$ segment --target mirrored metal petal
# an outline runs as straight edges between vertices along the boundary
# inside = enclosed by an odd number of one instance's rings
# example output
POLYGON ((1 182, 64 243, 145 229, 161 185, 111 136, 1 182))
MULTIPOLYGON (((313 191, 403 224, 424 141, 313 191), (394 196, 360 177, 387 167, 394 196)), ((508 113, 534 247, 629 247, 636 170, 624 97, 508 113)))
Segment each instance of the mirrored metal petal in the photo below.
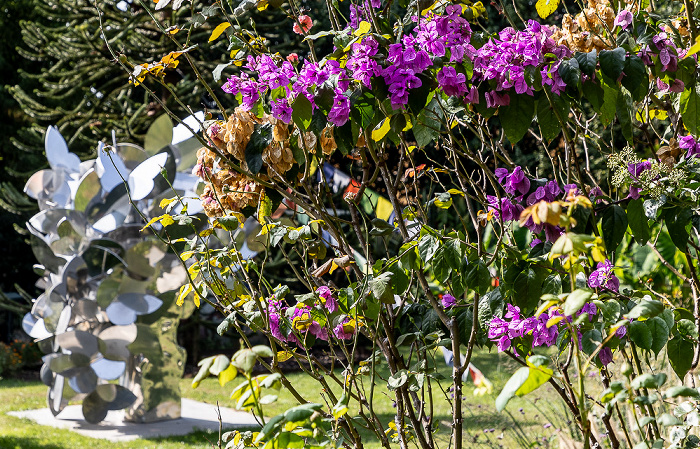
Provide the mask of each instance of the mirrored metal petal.
POLYGON ((116 325, 128 325, 132 324, 136 321, 137 317, 137 313, 132 309, 123 303, 116 301, 107 307, 106 312, 109 318, 110 322, 116 325))
POLYGON ((179 260, 173 257, 168 262, 169 266, 165 267, 156 281, 156 288, 159 293, 164 293, 178 289, 187 281, 187 275, 186 270, 182 265, 179 260))
POLYGON ((89 246, 82 254, 82 257, 85 261, 88 267, 88 272, 90 276, 97 276, 102 274, 106 274, 108 270, 118 265, 123 264, 124 249, 122 245, 111 239, 102 238, 90 241, 89 246))
POLYGON ((107 380, 116 380, 123 374, 126 368, 126 362, 122 361, 116 361, 101 357, 100 357, 91 363, 91 368, 99 378, 107 380))
POLYGON ((28 332, 29 336, 33 338, 42 340, 54 335, 46 329, 44 320, 39 318, 34 325, 29 333, 28 332))
POLYGON ((100 352, 107 358, 113 360, 126 360, 132 355, 127 346, 137 339, 137 326, 134 324, 121 326, 113 326, 109 327, 98 334, 99 339, 105 344, 100 347, 100 352))
POLYGON ((60 375, 56 375, 54 379, 53 384, 48 390, 47 395, 47 401, 50 410, 54 416, 58 415, 68 404, 68 399, 64 398, 64 388, 65 378, 60 375))
POLYGON ((80 299, 85 293, 80 291, 84 286, 88 277, 88 272, 87 265, 82 258, 76 256, 69 260, 67 264, 61 269, 62 282, 65 286, 66 292, 67 294, 80 299))
POLYGON ((57 234, 54 236, 50 246, 54 253, 54 254, 62 256, 71 256, 76 254, 80 251, 84 236, 84 235, 79 232, 68 219, 63 219, 57 228, 57 234))
POLYGON ((75 325, 85 321, 93 321, 97 320, 97 316, 99 312, 99 309, 96 302, 90 299, 83 299, 75 302, 72 308, 73 310, 73 314, 70 325, 75 327, 75 325))
POLYGON ((49 126, 46 132, 45 139, 45 145, 46 155, 50 165, 55 170, 62 169, 69 173, 80 173, 80 159, 74 154, 69 152, 66 142, 58 130, 55 126, 49 126))
POLYGON ((107 416, 108 410, 108 404, 99 397, 96 389, 85 398, 82 403, 82 410, 84 418, 88 423, 96 424, 103 420, 107 416))
POLYGON ((99 177, 95 169, 91 169, 83 175, 79 182, 79 184, 75 193, 74 204, 74 209, 77 211, 85 211, 88 206, 101 192, 102 188, 99 177))
POLYGON ((51 386, 53 381, 53 371, 52 371, 47 363, 44 363, 41 368, 40 371, 40 378, 43 383, 48 386, 51 386))
POLYGON ((98 174, 101 185, 105 192, 110 192, 116 187, 123 183, 128 177, 131 170, 127 168, 123 160, 119 155, 108 149, 102 147, 98 149, 97 169, 96 173, 98 174))
POLYGON ((97 386, 96 393, 104 402, 108 403, 109 410, 119 410, 127 407, 133 403, 136 399, 136 397, 132 392, 120 385, 108 384, 97 386))
POLYGON ((94 391, 97 386, 98 377, 94 370, 86 367, 81 369, 75 373, 69 378, 68 383, 71 388, 78 393, 88 394, 94 391))
POLYGON ((149 158, 134 169, 129 175, 128 180, 129 190, 134 201, 138 201, 144 199, 152 193, 155 187, 156 178, 161 176, 161 170, 165 167, 169 157, 168 153, 161 153, 149 158))
POLYGON ((66 263, 66 259, 56 256, 45 240, 37 233, 32 232, 32 227, 29 225, 27 226, 30 231, 30 243, 35 257, 45 268, 53 273, 57 273, 60 271, 60 267, 66 263))
POLYGON ((128 271, 138 277, 145 278, 152 276, 155 272, 155 265, 165 257, 166 251, 165 245, 161 242, 152 240, 148 240, 135 245, 127 251, 125 259, 128 271))
POLYGON ((88 332, 75 330, 73 331, 65 332, 56 336, 56 341, 63 350, 69 351, 73 354, 81 354, 89 358, 98 352, 98 337, 88 332))

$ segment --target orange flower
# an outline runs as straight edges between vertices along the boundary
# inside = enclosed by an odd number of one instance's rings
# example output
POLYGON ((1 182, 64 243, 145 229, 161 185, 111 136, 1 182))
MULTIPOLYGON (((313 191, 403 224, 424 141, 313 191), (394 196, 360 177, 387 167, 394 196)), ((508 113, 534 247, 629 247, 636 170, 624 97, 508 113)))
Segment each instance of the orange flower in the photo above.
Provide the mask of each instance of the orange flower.
POLYGON ((306 34, 310 30, 313 25, 312 19, 307 15, 302 15, 298 17, 298 23, 294 23, 293 30, 296 34, 306 34), (299 25, 299 24, 301 24, 301 29, 299 25))

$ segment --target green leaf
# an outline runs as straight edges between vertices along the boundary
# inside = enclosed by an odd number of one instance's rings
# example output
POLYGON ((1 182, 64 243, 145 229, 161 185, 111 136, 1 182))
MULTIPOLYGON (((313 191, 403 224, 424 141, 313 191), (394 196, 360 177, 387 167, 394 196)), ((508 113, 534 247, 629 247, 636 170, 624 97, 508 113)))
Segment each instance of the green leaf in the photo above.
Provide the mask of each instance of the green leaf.
POLYGON ((582 72, 590 77, 593 77, 597 66, 597 51, 594 49, 587 53, 579 52, 575 53, 575 58, 581 71, 582 72))
POLYGON ((240 371, 247 373, 251 372, 257 360, 257 356, 256 353, 249 349, 245 348, 236 352, 232 357, 231 364, 235 367, 240 371))
POLYGON ((237 217, 233 216, 225 216, 217 219, 218 222, 224 230, 229 231, 236 231, 240 227, 240 223, 237 217))
POLYGON ((144 142, 144 150, 151 156, 156 154, 163 148, 171 144, 173 136, 173 123, 171 119, 167 114, 163 114, 155 120, 151 126, 147 130, 144 142))
POLYGON ((664 307, 662 302, 656 300, 648 299, 648 296, 643 299, 634 307, 627 313, 625 317, 629 319, 637 319, 641 317, 649 319, 656 316, 660 314, 664 311, 664 307))
POLYGON ((643 200, 639 199, 632 199, 627 206, 627 215, 630 229, 633 234, 635 239, 639 245, 646 245, 650 238, 650 230, 647 218, 644 212, 643 200))
POLYGON ((628 220, 624 209, 618 205, 614 205, 605 209, 602 215, 601 222, 601 229, 603 234, 603 238, 607 251, 611 252, 615 251, 617 247, 623 239, 626 230, 628 226, 628 220))
POLYGON ((552 370, 541 365, 541 360, 535 359, 539 366, 529 360, 527 367, 523 367, 516 371, 513 376, 509 379, 496 400, 496 407, 499 412, 503 411, 508 402, 515 396, 523 396, 535 390, 549 381, 553 374, 552 370))
POLYGON ((500 287, 498 287, 493 290, 488 292, 480 298, 478 306, 478 317, 479 325, 482 329, 486 329, 493 318, 502 316, 503 310, 505 306, 500 287))
POLYGON ((640 101, 645 97, 649 87, 649 78, 646 67, 641 59, 636 55, 631 55, 624 61, 624 76, 621 81, 622 85, 628 89, 635 101, 640 101))
POLYGON ((272 126, 269 122, 263 125, 256 125, 253 133, 245 149, 245 160, 249 170, 255 174, 259 173, 262 168, 263 164, 262 156, 263 150, 269 146, 273 139, 272 126))
POLYGON ((442 125, 440 118, 442 114, 438 100, 435 98, 430 101, 426 107, 422 109, 417 118, 416 122, 413 126, 413 132, 416 139, 416 143, 418 147, 424 147, 428 145, 439 137, 442 125))
POLYGON ((692 85, 683 91, 680 97, 680 110, 683 121, 684 124, 691 134, 698 135, 700 128, 700 98, 696 89, 696 87, 692 85))
POLYGON ((672 368, 682 381, 691 368, 694 354, 694 347, 693 343, 683 338, 676 337, 668 342, 667 349, 668 358, 672 368))
POLYGON ((409 375, 408 373, 404 368, 388 378, 388 389, 392 391, 399 389, 402 386, 408 381, 409 375))
POLYGON ((658 388, 662 386, 666 381, 667 377, 665 373, 653 374, 645 373, 638 376, 632 380, 630 385, 633 389, 648 388, 658 388))
POLYGON ((581 340, 582 347, 583 352, 590 356, 591 356, 602 342, 603 338, 601 332, 596 329, 593 329, 583 334, 581 340))
POLYGON ((516 393, 527 380, 529 376, 530 368, 528 367, 522 367, 516 371, 506 383, 496 400, 496 407, 499 412, 503 411, 508 402, 516 395, 516 393))
POLYGON ((195 389, 199 386, 202 380, 208 377, 210 369, 216 357, 215 356, 211 356, 200 361, 199 364, 200 368, 197 374, 193 379, 192 384, 192 388, 195 389))
POLYGON ((677 325, 677 330, 680 335, 684 338, 689 340, 698 339, 698 329, 694 322, 688 319, 679 319, 677 325))
POLYGON ((613 50, 603 50, 600 52, 599 59, 602 72, 615 82, 619 78, 623 71, 626 58, 626 49, 619 47, 613 50))
POLYGON ((623 136, 631 145, 633 141, 633 116, 635 109, 630 96, 626 92, 620 91, 616 100, 616 112, 620 125, 623 136))
POLYGON ((594 111, 600 113, 603 105, 605 92, 603 88, 592 80, 588 80, 582 84, 582 92, 584 97, 590 102, 592 107, 594 111))
POLYGON ((389 272, 385 272, 373 278, 370 282, 370 287, 376 299, 386 304, 394 304, 394 294, 392 284, 392 278, 393 274, 389 272))
POLYGON ((620 94, 619 87, 614 82, 607 80, 603 77, 602 87, 603 89, 603 101, 600 108, 601 120, 604 126, 607 126, 612 123, 617 111, 617 99, 620 94))
POLYGON ((419 254, 422 260, 426 263, 430 261, 435 254, 438 248, 440 243, 438 239, 434 236, 430 234, 427 234, 419 239, 418 248, 419 254))
POLYGON ((630 340, 642 349, 651 349, 653 342, 653 337, 651 331, 645 322, 641 321, 633 321, 629 326, 628 333, 630 340))
POLYGON ((281 414, 269 419, 258 435, 255 441, 262 441, 267 439, 270 437, 280 429, 281 429, 285 419, 285 414, 281 414))
POLYGON ((274 354, 272 350, 268 346, 260 345, 256 345, 251 348, 251 349, 258 357, 265 358, 270 358, 274 356, 274 354))
POLYGON ((464 251, 462 243, 459 239, 447 239, 443 245, 445 258, 448 264, 452 269, 457 270, 461 268, 464 257, 464 251))
POLYGON ((681 252, 688 253, 689 250, 687 243, 689 238, 689 234, 685 227, 690 223, 693 214, 690 208, 673 207, 675 208, 664 210, 664 218, 669 235, 674 243, 681 252))
POLYGON ((577 58, 570 58, 562 61, 558 68, 558 72, 562 79, 566 84, 568 86, 577 86, 581 78, 581 72, 577 58))
POLYGON ((562 282, 560 274, 556 273, 548 275, 542 286, 542 294, 549 294, 558 295, 562 293, 562 282))
POLYGON ((528 266, 516 277, 513 283, 513 299, 516 305, 525 310, 534 309, 537 305, 542 294, 543 274, 546 274, 546 270, 528 266))
POLYGON ((348 155, 353 149, 355 145, 355 142, 352 137, 352 126, 350 120, 347 123, 340 127, 333 127, 333 134, 336 144, 343 155, 348 155))
POLYGON ((687 397, 700 398, 700 394, 697 389, 696 389, 681 385, 682 386, 675 386, 668 389, 664 392, 663 396, 664 398, 687 397))
POLYGON ((645 322, 651 333, 653 341, 651 348, 655 355, 657 356, 666 345, 669 339, 670 334, 670 330, 663 318, 657 316, 645 322))
POLYGON ((229 366, 230 366, 230 361, 228 357, 224 355, 217 355, 214 360, 209 370, 210 374, 217 376, 229 366))
POLYGON ((589 301, 593 294, 593 292, 587 290, 577 289, 569 294, 563 308, 564 315, 568 316, 572 316, 583 307, 585 303, 589 301))
POLYGON ((564 118, 568 117, 569 106, 563 96, 552 95, 554 107, 550 103, 547 97, 543 94, 537 102, 537 122, 539 125, 543 136, 546 140, 550 141, 561 132, 561 124, 555 112, 559 112, 560 117, 564 118))
POLYGON ((491 276, 487 267, 480 261, 470 263, 463 274, 467 287, 468 287, 476 291, 480 294, 483 294, 487 291, 491 284, 491 276))
POLYGON ((510 105, 499 107, 499 115, 502 126, 510 142, 514 144, 518 142, 523 138, 530 126, 534 117, 535 109, 534 99, 529 95, 524 95, 512 94, 510 97, 510 105))
POLYGON ((305 131, 308 129, 311 123, 313 114, 312 105, 305 95, 299 93, 291 105, 292 111, 292 120, 299 128, 305 131))

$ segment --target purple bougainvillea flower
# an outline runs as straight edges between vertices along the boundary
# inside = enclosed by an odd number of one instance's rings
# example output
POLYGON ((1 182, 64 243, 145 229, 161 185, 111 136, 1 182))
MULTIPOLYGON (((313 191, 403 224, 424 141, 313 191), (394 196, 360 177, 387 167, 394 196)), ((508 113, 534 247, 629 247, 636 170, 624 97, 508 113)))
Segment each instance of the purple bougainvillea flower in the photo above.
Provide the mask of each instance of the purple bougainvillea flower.
POLYGON ((336 311, 338 306, 336 300, 333 296, 330 290, 327 286, 321 286, 315 291, 323 301, 326 308, 331 314, 336 311))
POLYGON ((456 298, 449 293, 445 293, 441 298, 442 304, 445 309, 449 308, 455 305, 456 303, 456 298))
POLYGON ((633 17, 632 13, 628 10, 623 10, 619 12, 614 21, 614 26, 620 26, 625 31, 632 23, 633 17))
POLYGON ((617 292, 619 291, 619 280, 613 272, 613 264, 607 259, 603 262, 599 262, 595 270, 590 275, 588 281, 588 286, 592 288, 597 288, 604 287, 610 290, 617 292))

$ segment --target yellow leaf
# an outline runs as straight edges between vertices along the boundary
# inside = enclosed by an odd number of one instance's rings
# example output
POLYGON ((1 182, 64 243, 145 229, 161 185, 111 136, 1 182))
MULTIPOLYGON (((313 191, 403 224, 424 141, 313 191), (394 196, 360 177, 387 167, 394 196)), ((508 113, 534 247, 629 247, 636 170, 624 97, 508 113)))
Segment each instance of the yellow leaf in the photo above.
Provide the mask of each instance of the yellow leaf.
POLYGON ((535 313, 533 317, 538 317, 542 314, 546 312, 547 310, 553 306, 558 304, 558 301, 551 300, 542 304, 535 313))
POLYGON ((267 0, 259 0, 257 4, 257 7, 258 11, 262 11, 266 10, 269 5, 269 1, 267 0))
POLYGON ((372 132, 371 136, 374 141, 378 142, 384 138, 390 129, 390 121, 387 116, 372 132))
POLYGON ((218 38, 227 28, 231 26, 232 25, 228 22, 224 22, 220 24, 213 30, 213 31, 208 41, 208 42, 212 42, 218 38))
POLYGON ((412 128, 412 124, 410 116, 408 114, 404 114, 404 116, 406 120, 406 124, 402 131, 407 131, 411 129, 412 128))
POLYGON ((214 229, 212 228, 207 228, 200 232, 199 236, 203 238, 210 236, 214 231, 214 229))
POLYGON ((171 198, 167 199, 162 199, 159 205, 160 208, 163 209, 169 205, 170 204, 177 200, 176 198, 171 198))
POLYGON ((564 319, 564 316, 554 316, 547 321, 546 326, 548 329, 564 319))
POLYGON ((161 216, 160 223, 165 227, 166 227, 176 222, 174 220, 171 215, 166 214, 166 215, 161 216))
POLYGON ((689 57, 699 52, 700 50, 700 38, 697 38, 695 44, 690 47, 684 58, 684 59, 689 57))
POLYGON ((219 382, 222 387, 232 380, 237 376, 238 372, 236 368, 233 365, 229 364, 229 366, 224 370, 220 372, 218 378, 219 378, 219 382))
POLYGON ((442 201, 438 199, 435 199, 434 203, 438 208, 445 209, 449 209, 453 203, 452 199, 451 198, 447 201, 442 201))
POLYGON ((164 216, 165 215, 160 215, 162 216, 155 217, 150 220, 149 221, 140 231, 142 232, 146 229, 150 227, 155 223, 161 220, 164 216))
POLYGON ((452 195, 456 195, 465 196, 464 192, 461 191, 457 189, 453 188, 446 191, 452 195))
POLYGON ((279 362, 283 362, 289 360, 294 354, 294 352, 290 351, 280 351, 278 352, 277 353, 277 361, 279 362))
POLYGON ((355 36, 360 36, 365 34, 371 29, 371 25, 369 22, 363 21, 359 24, 359 25, 358 29, 353 33, 355 36))
POLYGON ((181 252, 180 257, 182 261, 186 261, 190 259, 195 253, 195 251, 186 251, 182 253, 181 252))
POLYGON ((560 0, 538 0, 536 4, 536 9, 540 18, 544 19, 551 15, 559 6, 560 0))
POLYGON ((178 306, 182 306, 184 303, 184 301, 187 296, 192 290, 192 286, 190 283, 186 283, 188 284, 183 285, 180 289, 176 303, 178 306))

